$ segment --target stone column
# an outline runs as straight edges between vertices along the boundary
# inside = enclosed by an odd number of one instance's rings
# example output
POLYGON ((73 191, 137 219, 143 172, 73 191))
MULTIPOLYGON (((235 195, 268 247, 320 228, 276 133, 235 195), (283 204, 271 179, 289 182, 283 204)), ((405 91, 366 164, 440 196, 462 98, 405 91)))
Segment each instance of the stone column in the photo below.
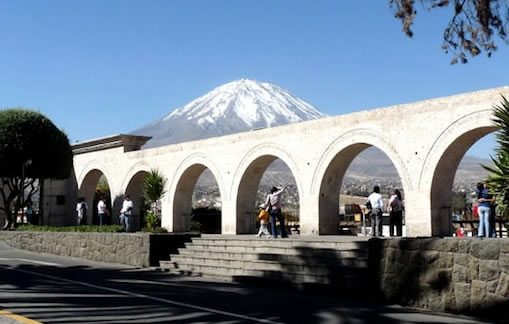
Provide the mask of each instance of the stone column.
POLYGON ((300 231, 301 235, 319 235, 319 215, 318 196, 304 196, 300 197, 300 231))
POLYGON ((409 192, 405 192, 405 218, 406 234, 408 237, 431 236, 432 232, 430 199, 430 195, 423 192, 415 191, 411 191, 409 192))
POLYGON ((163 199, 161 202, 161 226, 166 229, 170 232, 174 232, 173 219, 173 213, 169 199, 163 199))
POLYGON ((237 234, 237 219, 238 215, 236 215, 236 205, 234 201, 230 200, 224 200, 222 201, 221 230, 222 234, 237 234))

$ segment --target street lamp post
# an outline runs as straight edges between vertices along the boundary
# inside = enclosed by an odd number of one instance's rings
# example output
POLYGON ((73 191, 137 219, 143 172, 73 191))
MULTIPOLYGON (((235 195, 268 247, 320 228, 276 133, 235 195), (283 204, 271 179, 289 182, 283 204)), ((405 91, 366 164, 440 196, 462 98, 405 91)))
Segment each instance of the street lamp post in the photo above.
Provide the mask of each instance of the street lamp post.
POLYGON ((24 217, 24 194, 25 190, 24 186, 25 176, 25 168, 31 165, 32 164, 32 160, 30 158, 22 163, 21 178, 20 198, 21 202, 21 212, 22 210, 21 217, 21 223, 23 223, 24 217))

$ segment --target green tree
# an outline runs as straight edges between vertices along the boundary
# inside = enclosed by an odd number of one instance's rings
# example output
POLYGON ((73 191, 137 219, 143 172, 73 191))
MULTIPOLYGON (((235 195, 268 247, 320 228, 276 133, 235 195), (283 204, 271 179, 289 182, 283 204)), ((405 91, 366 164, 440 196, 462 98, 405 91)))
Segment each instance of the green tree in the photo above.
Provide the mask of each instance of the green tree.
POLYGON ((110 191, 109 184, 103 174, 100 178, 96 187, 96 194, 109 197, 110 193, 110 191))
MULTIPOLYGON (((466 63, 468 62, 467 56, 475 57, 485 50, 489 58, 497 48, 494 39, 497 37, 507 44, 509 40, 507 33, 509 26, 509 1, 505 0, 420 0, 423 9, 431 10, 437 8, 452 7, 452 17, 447 26, 443 34, 444 43, 443 41, 442 49, 447 53, 452 52, 454 56, 450 64, 456 64, 457 62, 466 63)), ((417 14, 416 0, 389 0, 390 7, 394 10, 395 17, 401 19, 403 26, 403 32, 410 37, 414 36, 411 27, 417 14)))
POLYGON ((487 180, 490 190, 495 196, 499 212, 500 210, 506 219, 509 215, 509 102, 506 98, 502 96, 502 100, 500 104, 494 107, 494 112, 493 123, 498 129, 496 134, 497 142, 497 147, 495 151, 495 157, 492 156, 493 166, 482 165, 489 173, 487 180))
POLYGON ((36 193, 43 179, 64 179, 68 177, 72 168, 73 158, 72 152, 67 135, 56 127, 49 119, 40 113, 34 111, 22 109, 7 109, 0 112, 0 180, 2 184, 0 191, 0 210, 4 211, 6 215, 5 229, 13 225, 13 211, 24 207, 26 201, 30 200, 32 195, 36 193), (22 192, 27 196, 21 204, 22 192))
POLYGON ((144 179, 144 186, 143 193, 144 199, 150 204, 151 211, 147 213, 145 221, 148 227, 154 229, 158 226, 160 226, 160 217, 157 211, 157 204, 159 200, 163 197, 166 192, 165 186, 166 187, 167 180, 157 169, 152 169, 144 179))

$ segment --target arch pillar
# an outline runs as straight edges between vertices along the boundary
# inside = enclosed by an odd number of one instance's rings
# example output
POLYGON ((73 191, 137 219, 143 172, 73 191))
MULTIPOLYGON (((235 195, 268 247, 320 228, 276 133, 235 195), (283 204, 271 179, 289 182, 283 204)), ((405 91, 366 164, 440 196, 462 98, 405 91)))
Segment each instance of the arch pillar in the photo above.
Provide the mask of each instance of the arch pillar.
POLYGON ((111 200, 111 204, 112 208, 111 213, 111 220, 112 224, 116 225, 120 224, 120 209, 121 211, 124 196, 124 192, 122 189, 118 188, 111 188, 110 186, 111 200))
POLYGON ((232 199, 226 200, 223 199, 222 204, 222 221, 221 225, 222 229, 222 234, 237 234, 238 230, 237 224, 236 205, 235 201, 231 200, 232 199))
POLYGON ((320 234, 319 231, 320 226, 319 219, 319 195, 304 195, 300 197, 300 220, 299 218, 300 226, 300 234, 310 236, 317 236, 320 234))
POLYGON ((423 190, 407 190, 405 193, 405 219, 406 237, 432 236, 432 228, 430 220, 429 222, 430 217, 431 205, 426 197, 430 194, 423 190))
POLYGON ((161 226, 166 229, 170 232, 175 232, 173 224, 173 214, 171 206, 172 206, 172 202, 171 202, 167 199, 163 199, 161 202, 161 226))

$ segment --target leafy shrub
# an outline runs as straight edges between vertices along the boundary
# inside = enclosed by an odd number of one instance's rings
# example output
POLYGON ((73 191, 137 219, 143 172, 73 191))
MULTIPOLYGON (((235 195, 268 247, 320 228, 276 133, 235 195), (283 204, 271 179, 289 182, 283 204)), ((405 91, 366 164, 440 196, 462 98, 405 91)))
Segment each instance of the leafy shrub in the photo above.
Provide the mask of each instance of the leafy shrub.
POLYGON ((148 232, 152 232, 156 231, 157 228, 161 228, 160 225, 160 220, 158 216, 152 211, 147 211, 147 212, 144 219, 146 224, 142 231, 148 232))
POLYGON ((168 233, 167 229, 159 226, 158 226, 154 228, 145 227, 143 228, 142 229, 143 232, 158 233, 168 233))
POLYGON ((192 220, 191 223, 191 231, 201 233, 202 231, 202 226, 201 222, 195 221, 192 220))

